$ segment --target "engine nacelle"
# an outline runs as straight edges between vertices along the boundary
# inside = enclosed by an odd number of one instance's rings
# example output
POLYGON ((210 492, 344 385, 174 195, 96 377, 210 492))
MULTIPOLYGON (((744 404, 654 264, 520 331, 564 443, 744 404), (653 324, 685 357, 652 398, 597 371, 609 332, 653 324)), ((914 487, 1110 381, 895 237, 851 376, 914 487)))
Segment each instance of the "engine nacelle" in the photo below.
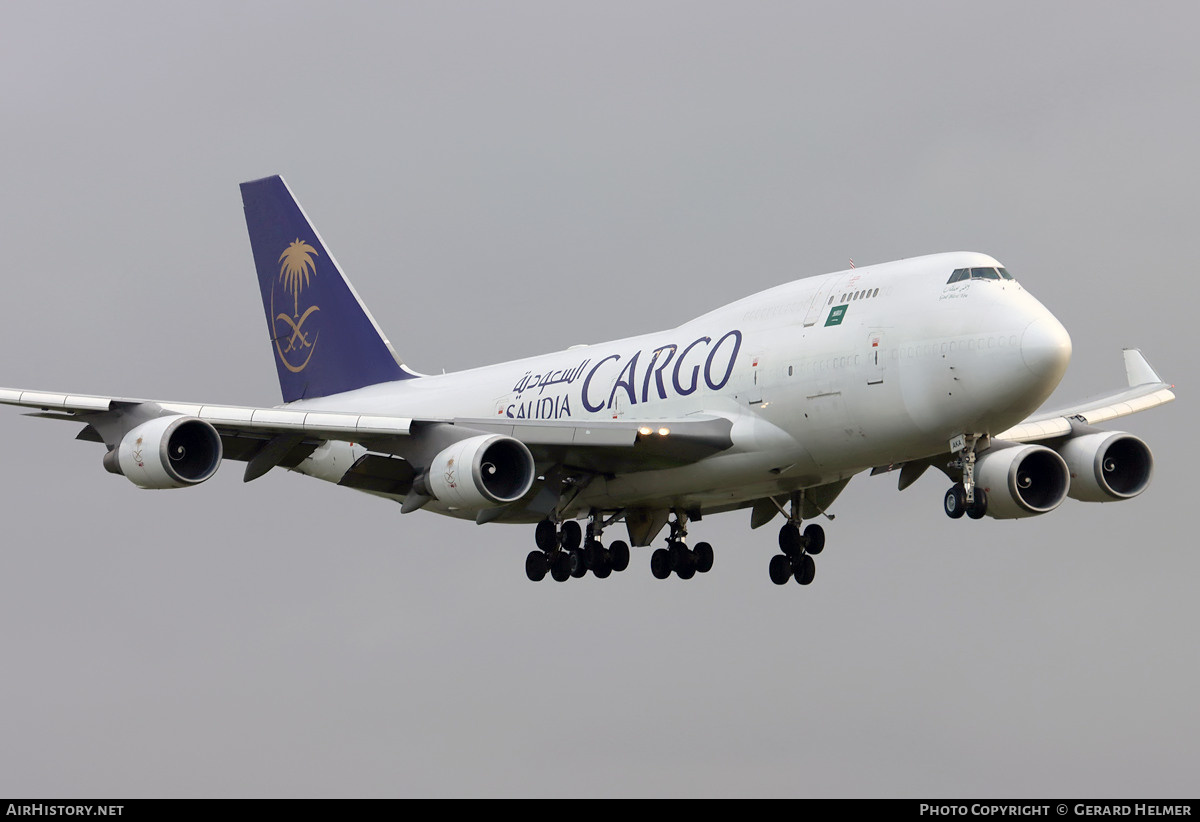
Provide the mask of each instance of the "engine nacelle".
POLYGON ((535 464, 529 449, 518 440, 500 435, 481 435, 456 442, 437 454, 431 462, 425 480, 426 486, 435 499, 451 507, 475 510, 497 506, 518 500, 528 492, 535 478, 535 464))
POLYGON ((1148 486, 1153 468, 1153 457, 1147 445, 1138 437, 1122 432, 1097 432, 1069 438, 1058 450, 1068 466, 1071 478, 1070 497, 1081 501, 1100 502, 1128 499, 1141 493, 1148 486))
POLYGON ((1054 451, 1041 445, 1023 445, 987 451, 977 458, 975 469, 976 485, 985 489, 987 496, 987 514, 998 519, 1020 518, 1043 514, 1056 508, 1066 499, 1070 486, 1070 478, 1066 462, 1054 451))
POLYGON ((160 489, 188 487, 205 481, 215 474, 221 462, 223 451, 220 436, 212 425, 198 418, 179 416, 166 416, 153 419, 134 428, 126 434, 116 448, 106 454, 104 464, 109 471, 123 475, 136 485, 145 489, 160 489))

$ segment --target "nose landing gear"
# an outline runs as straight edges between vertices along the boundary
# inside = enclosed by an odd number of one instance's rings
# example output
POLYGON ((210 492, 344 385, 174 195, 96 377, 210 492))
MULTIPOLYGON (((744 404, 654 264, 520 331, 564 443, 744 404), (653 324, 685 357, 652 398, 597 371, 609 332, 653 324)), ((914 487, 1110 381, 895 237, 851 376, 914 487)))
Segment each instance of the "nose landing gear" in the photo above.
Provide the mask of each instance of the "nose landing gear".
POLYGON ((951 441, 951 451, 960 451, 962 456, 950 463, 950 467, 961 469, 963 479, 948 490, 944 498, 944 508, 946 515, 953 519, 959 519, 965 514, 974 519, 979 519, 987 514, 987 492, 975 484, 976 445, 981 438, 979 435, 963 435, 951 441))

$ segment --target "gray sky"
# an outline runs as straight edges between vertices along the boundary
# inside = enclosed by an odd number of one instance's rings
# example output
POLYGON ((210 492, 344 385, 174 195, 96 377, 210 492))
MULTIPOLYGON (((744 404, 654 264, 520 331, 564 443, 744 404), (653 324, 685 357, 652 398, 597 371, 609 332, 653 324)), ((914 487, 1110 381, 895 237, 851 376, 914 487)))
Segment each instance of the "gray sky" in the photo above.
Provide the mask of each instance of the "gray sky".
POLYGON ((802 276, 936 251, 977 250, 996 255, 1072 332, 1075 357, 1053 405, 1122 385, 1121 347, 1139 346, 1181 400, 1122 423, 1156 450, 1156 480, 1140 499, 1102 506, 1069 501, 1052 515, 1018 522, 947 520, 940 474, 898 494, 894 477, 856 478, 837 502, 814 585, 777 588, 766 577, 775 528, 751 532, 746 512, 706 518, 692 533, 716 546, 714 571, 689 582, 653 580, 644 551, 621 576, 531 585, 522 572, 533 529, 454 522, 278 471, 244 486, 236 463, 190 492, 144 492, 102 470, 100 446, 72 441, 77 427, 0 412, 7 445, 0 467, 5 544, 0 555, 0 796, 1195 796, 1200 755, 1197 554, 1185 472, 1198 456, 1187 413, 1197 373, 1184 342, 1195 320, 1194 237, 1200 215, 1195 4, 1051 3, 301 3, 8 3, 0 11, 0 232, 7 272, 0 313, 0 386, 270 406, 279 398, 236 184, 282 172, 399 351, 419 371, 451 370, 671 326, 737 297, 802 276))

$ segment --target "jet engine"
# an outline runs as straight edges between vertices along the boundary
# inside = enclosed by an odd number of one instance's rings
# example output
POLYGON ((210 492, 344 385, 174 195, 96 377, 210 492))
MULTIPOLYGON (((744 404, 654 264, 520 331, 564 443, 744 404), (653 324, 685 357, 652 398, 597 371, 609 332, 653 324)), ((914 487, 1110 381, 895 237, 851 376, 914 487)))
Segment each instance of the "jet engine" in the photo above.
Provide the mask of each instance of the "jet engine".
POLYGON ((117 446, 106 454, 104 461, 105 468, 113 473, 121 474, 143 489, 161 489, 187 487, 201 483, 212 477, 220 465, 223 452, 220 436, 212 425, 198 418, 179 416, 162 416, 144 423, 127 432, 117 446))
POLYGON ((1153 459, 1149 447, 1138 437, 1122 432, 1097 432, 1069 438, 1058 450, 1069 468, 1071 479, 1070 496, 1074 499, 1091 502, 1104 502, 1127 499, 1138 495, 1148 486, 1153 469, 1153 459))
POLYGON ((432 460, 425 478, 425 486, 434 498, 450 507, 476 510, 506 504, 520 499, 532 486, 535 476, 535 466, 533 458, 527 447, 518 440, 498 435, 481 435, 456 442, 439 452, 432 460))
POLYGON ((1023 445, 990 450, 977 457, 975 469, 976 485, 985 489, 987 496, 987 514, 998 519, 1022 518, 1045 513, 1057 508, 1067 496, 1070 486, 1070 478, 1066 462, 1054 451, 1041 445, 1023 445))

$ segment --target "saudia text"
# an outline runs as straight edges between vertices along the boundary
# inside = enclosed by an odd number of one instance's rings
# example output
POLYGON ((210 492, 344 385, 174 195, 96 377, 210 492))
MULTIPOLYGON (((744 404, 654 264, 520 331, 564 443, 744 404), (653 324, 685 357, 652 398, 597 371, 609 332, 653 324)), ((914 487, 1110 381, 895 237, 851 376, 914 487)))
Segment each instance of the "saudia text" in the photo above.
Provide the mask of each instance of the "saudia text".
POLYGON ((703 385, 714 391, 724 388, 731 379, 742 342, 741 330, 732 330, 715 340, 707 335, 682 346, 672 343, 637 351, 627 358, 614 352, 593 363, 589 357, 573 367, 540 374, 528 370, 513 387, 513 399, 502 409, 506 417, 517 419, 555 419, 571 417, 574 410, 580 408, 589 413, 611 411, 621 404, 632 406, 648 402, 693 394, 703 385), (559 386, 573 386, 579 380, 579 388, 559 389, 548 395, 544 392, 559 386))

